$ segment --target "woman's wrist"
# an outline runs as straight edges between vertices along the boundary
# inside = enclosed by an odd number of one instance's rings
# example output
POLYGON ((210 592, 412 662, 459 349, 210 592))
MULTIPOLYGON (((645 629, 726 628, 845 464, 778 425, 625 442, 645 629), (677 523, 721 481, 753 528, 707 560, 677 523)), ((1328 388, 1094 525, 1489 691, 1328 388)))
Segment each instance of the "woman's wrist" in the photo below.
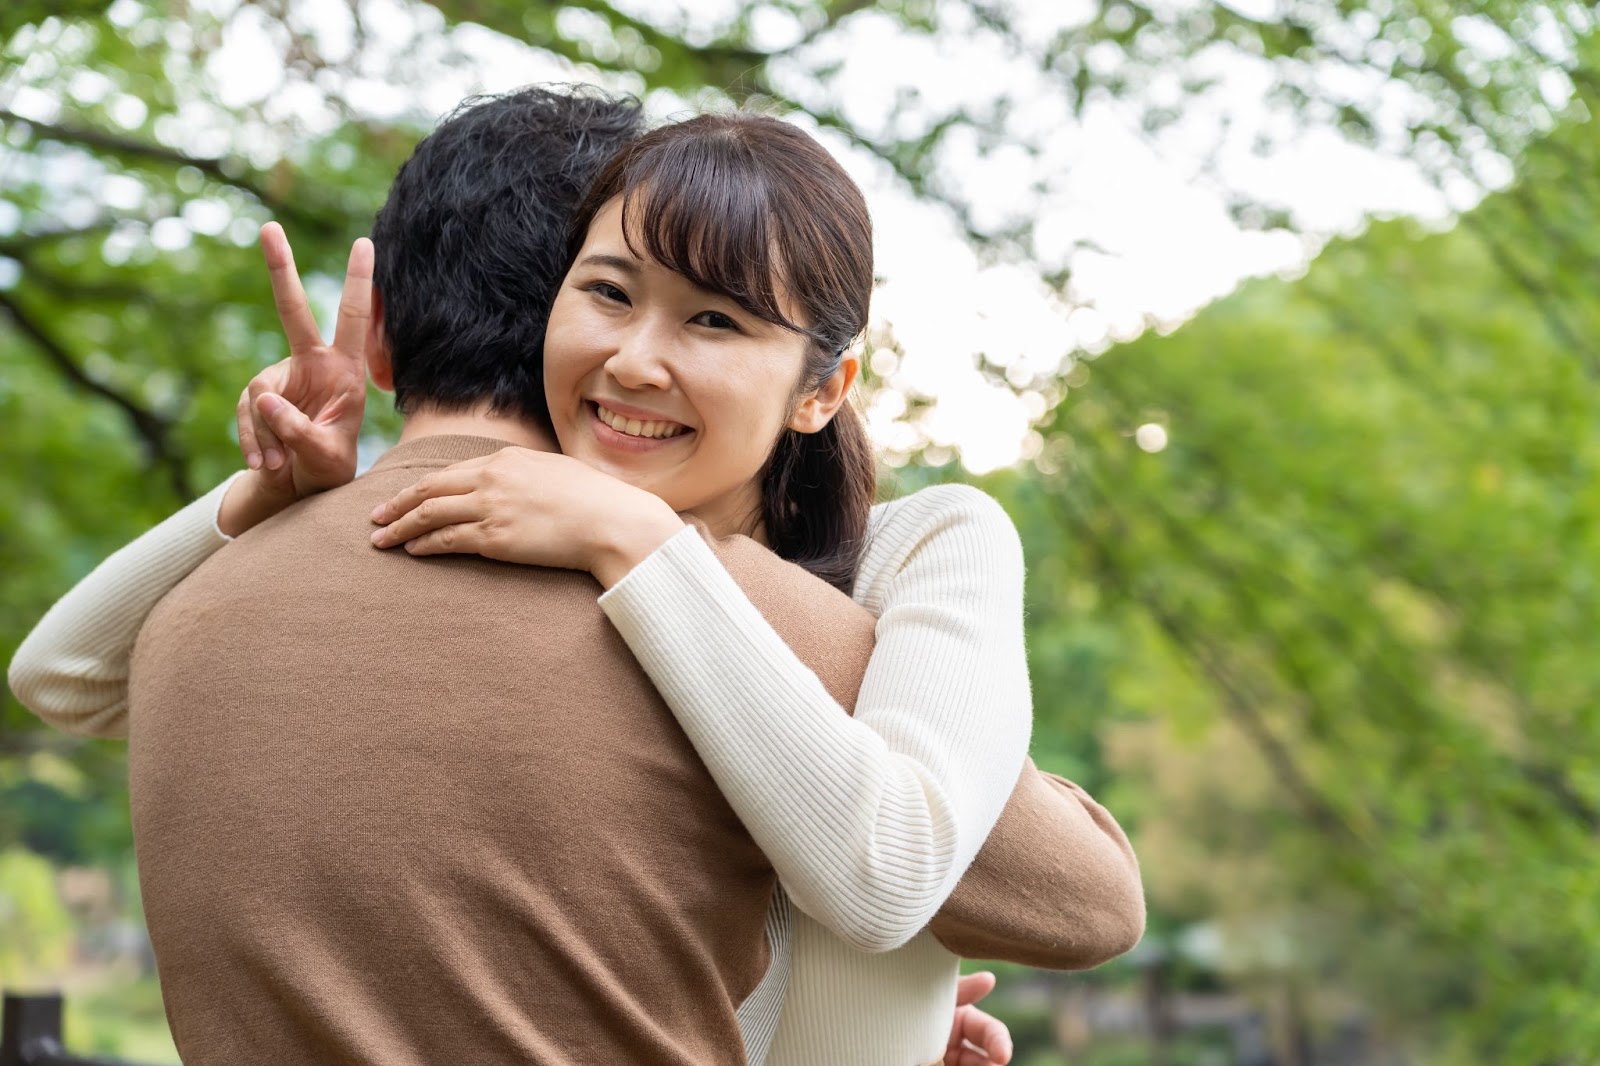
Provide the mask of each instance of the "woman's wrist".
POLYGON ((274 488, 268 485, 259 470, 248 470, 233 480, 224 496, 217 513, 217 527, 225 536, 236 537, 283 510, 296 500, 292 487, 274 488))
POLYGON ((590 567, 591 573, 604 588, 610 589, 636 566, 684 528, 685 523, 665 502, 650 494, 642 493, 647 499, 637 511, 629 511, 603 526, 590 567))

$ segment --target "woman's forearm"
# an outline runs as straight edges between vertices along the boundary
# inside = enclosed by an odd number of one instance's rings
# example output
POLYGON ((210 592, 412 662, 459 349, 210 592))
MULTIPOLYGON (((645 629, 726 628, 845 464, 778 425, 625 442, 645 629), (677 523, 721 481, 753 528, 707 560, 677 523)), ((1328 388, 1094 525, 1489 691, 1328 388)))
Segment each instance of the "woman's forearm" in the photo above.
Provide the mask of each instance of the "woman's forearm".
POLYGON ((874 652, 852 720, 770 626, 696 534, 680 534, 624 578, 600 601, 675 713, 728 799, 772 862, 798 906, 861 950, 886 950, 902 944, 927 923, 980 845, 1008 796, 1026 750, 1030 707, 1021 625, 1021 560, 1014 531, 997 506, 946 493, 933 511, 909 509, 874 533, 887 546, 878 577, 864 571, 862 579, 881 613, 874 652))
POLYGON ((236 475, 228 481, 216 511, 215 522, 217 530, 227 538, 236 537, 283 510, 296 501, 292 487, 276 488, 269 486, 258 470, 246 470, 236 475))
POLYGON ((260 506, 249 499, 248 473, 233 476, 106 559, 52 607, 19 646, 8 670, 8 683, 19 700, 52 726, 74 734, 97 737, 126 737, 128 665, 135 639, 146 617, 163 595, 232 538, 219 527, 219 507, 229 495, 246 506, 229 517, 235 522, 261 517, 260 506))

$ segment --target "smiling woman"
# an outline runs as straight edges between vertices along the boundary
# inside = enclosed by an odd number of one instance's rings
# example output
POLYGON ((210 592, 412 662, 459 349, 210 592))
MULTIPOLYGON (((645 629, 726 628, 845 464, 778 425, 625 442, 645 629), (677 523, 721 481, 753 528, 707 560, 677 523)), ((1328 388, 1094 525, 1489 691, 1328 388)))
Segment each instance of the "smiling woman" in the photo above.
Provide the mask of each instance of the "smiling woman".
POLYGON ((866 325, 873 280, 871 222, 860 192, 818 142, 786 123, 744 115, 707 115, 654 131, 623 151, 601 172, 573 217, 573 266, 553 305, 545 351, 546 395, 563 452, 661 496, 678 511, 692 512, 716 533, 747 533, 835 585, 849 589, 875 487, 872 452, 858 413, 845 401, 860 366, 849 346, 866 325))
MULTIPOLYGON (((785 532, 780 511, 772 531, 766 526, 759 475, 784 435, 818 432, 838 410, 856 373, 853 357, 817 387, 801 392, 812 341, 801 333, 765 319, 719 291, 705 289, 652 258, 638 258, 625 235, 623 200, 614 197, 595 217, 576 262, 554 304, 546 340, 545 381, 553 425, 564 453, 660 496, 679 511, 692 512, 718 534, 745 533, 763 540, 785 532)), ((859 542, 859 530, 834 542, 846 552, 859 542)), ((827 545, 816 544, 814 555, 823 555, 827 545)))
POLYGON ((554 427, 564 453, 658 495, 679 511, 692 511, 718 533, 759 533, 761 514, 758 475, 779 436, 802 416, 789 417, 806 353, 807 339, 744 309, 729 296, 702 288, 651 258, 637 258, 624 238, 622 200, 613 198, 595 217, 577 260, 554 304, 546 343, 545 384, 554 427))

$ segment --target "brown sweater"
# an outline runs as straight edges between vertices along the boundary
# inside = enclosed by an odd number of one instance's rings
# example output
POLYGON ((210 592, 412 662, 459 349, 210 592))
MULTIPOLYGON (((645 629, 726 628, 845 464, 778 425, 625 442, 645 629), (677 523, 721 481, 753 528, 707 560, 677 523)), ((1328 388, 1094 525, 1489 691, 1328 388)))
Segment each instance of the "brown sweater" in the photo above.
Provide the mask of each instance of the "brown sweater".
MULTIPOLYGON (((358 482, 290 511, 214 557, 163 601, 141 635, 132 670, 130 775, 142 884, 173 1031, 186 1062, 733 1063, 743 1061, 734 1011, 768 963, 763 925, 774 877, 663 705, 594 604, 597 588, 587 576, 452 557, 419 560, 370 548, 366 513, 428 469, 492 450, 497 442, 439 437, 398 447, 358 482)), ((724 561, 784 637, 849 707, 870 650, 871 618, 837 592, 759 551, 723 550, 724 561)), ((1013 878, 1005 872, 952 899, 947 947, 998 956, 1019 944, 1072 943, 1053 963, 1107 953, 1101 900, 1091 921, 1001 913, 982 919, 1013 878)), ((1046 830, 1062 810, 1046 789, 1046 830)))

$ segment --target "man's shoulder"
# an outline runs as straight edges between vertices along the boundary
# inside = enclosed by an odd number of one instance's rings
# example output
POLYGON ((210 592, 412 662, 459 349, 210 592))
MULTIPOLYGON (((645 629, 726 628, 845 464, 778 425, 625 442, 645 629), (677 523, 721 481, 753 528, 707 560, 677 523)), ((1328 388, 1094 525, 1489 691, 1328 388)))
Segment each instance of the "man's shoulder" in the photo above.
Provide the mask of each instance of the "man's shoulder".
POLYGON ((474 618, 515 619, 534 598, 540 615, 568 618, 583 614, 601 617, 594 602, 601 589, 588 574, 504 563, 473 555, 410 556, 403 548, 378 549, 371 542, 373 508, 416 479, 416 469, 374 470, 347 484, 302 500, 226 544, 167 595, 173 605, 235 605, 257 611, 322 611, 344 616, 353 608, 400 617, 409 612, 446 612, 470 630, 474 618))

